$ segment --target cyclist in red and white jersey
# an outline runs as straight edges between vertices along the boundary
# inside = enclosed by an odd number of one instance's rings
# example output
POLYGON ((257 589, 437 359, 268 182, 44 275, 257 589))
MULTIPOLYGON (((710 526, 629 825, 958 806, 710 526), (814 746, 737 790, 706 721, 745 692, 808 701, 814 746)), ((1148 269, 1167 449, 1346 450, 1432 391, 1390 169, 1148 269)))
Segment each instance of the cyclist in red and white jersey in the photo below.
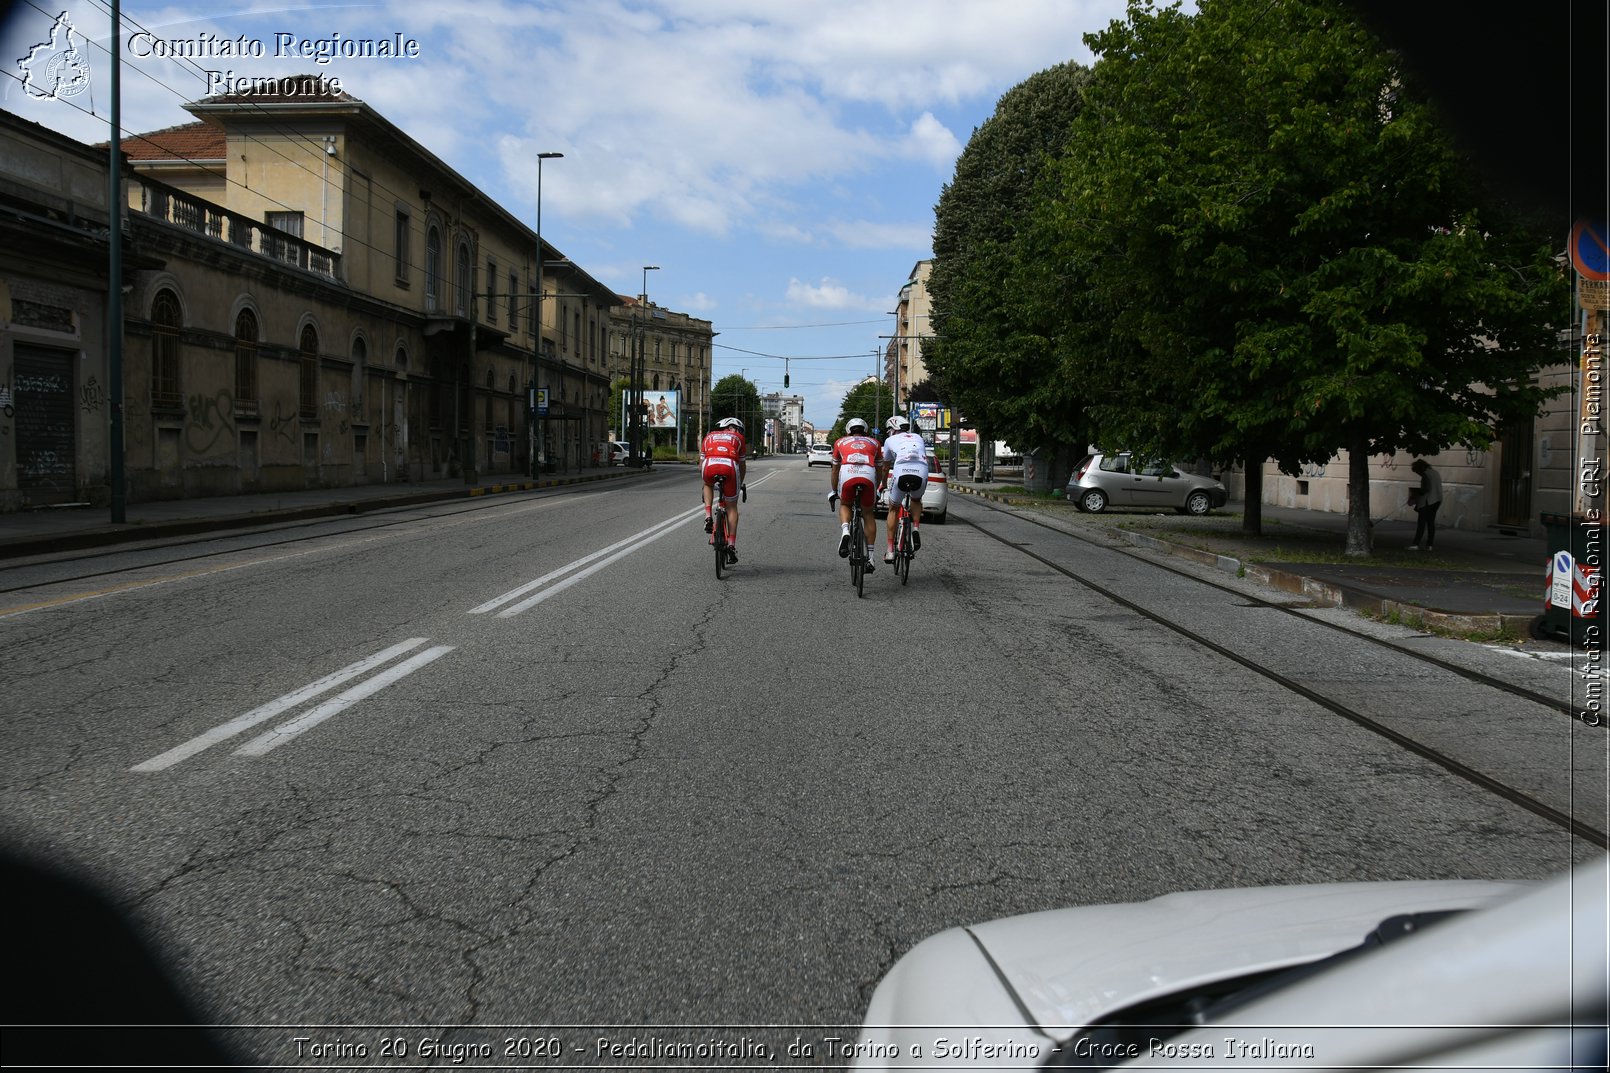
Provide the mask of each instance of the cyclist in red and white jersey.
POLYGON ((886 525, 887 535, 887 550, 883 561, 893 563, 897 533, 897 514, 902 500, 908 501, 912 520, 912 551, 921 547, 919 527, 922 513, 922 495, 928 479, 927 445, 921 435, 911 431, 909 419, 895 414, 886 423, 888 434, 881 448, 887 474, 888 512, 886 525))
MULTIPOLYGON (((868 435, 868 424, 857 416, 846 423, 846 435, 835 442, 831 455, 830 481, 834 490, 829 499, 837 497, 841 529, 838 551, 840 557, 848 557, 851 541, 849 528, 852 500, 859 499, 862 505, 865 536, 868 549, 875 545, 876 519, 874 508, 877 487, 883 476, 883 461, 881 448, 877 440, 868 435)), ((874 565, 869 561, 864 568, 869 572, 874 571, 874 565)))
POLYGON ((747 447, 743 422, 733 416, 719 421, 717 428, 706 434, 701 443, 701 460, 702 494, 705 513, 705 532, 712 532, 712 510, 715 484, 718 478, 726 477, 722 500, 727 510, 728 563, 735 563, 739 560, 735 549, 739 519, 738 497, 746 475, 747 447))

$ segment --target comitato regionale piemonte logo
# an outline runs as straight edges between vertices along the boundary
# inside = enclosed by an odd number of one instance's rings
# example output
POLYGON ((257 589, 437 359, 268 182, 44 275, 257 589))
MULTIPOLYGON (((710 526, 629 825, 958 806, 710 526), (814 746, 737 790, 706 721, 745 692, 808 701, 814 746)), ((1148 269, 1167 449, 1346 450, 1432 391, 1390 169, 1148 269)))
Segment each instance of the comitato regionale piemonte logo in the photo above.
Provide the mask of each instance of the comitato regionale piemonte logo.
POLYGON ((90 71, 88 63, 78 46, 76 32, 68 14, 65 10, 54 19, 47 39, 33 46, 26 55, 17 60, 22 86, 27 95, 36 99, 58 99, 71 97, 83 92, 90 87, 90 71))

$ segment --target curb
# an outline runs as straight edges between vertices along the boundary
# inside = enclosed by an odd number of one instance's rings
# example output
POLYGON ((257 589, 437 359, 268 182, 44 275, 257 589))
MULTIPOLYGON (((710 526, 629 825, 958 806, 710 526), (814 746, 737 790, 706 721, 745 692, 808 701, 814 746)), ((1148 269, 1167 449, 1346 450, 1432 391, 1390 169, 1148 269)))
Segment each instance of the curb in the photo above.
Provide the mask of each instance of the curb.
MULTIPOLYGON (((1327 606, 1342 607, 1382 620, 1396 620, 1407 625, 1464 633, 1508 631, 1525 637, 1534 615, 1496 612, 1481 614, 1464 614, 1436 611, 1414 604, 1378 596, 1292 572, 1177 543, 1154 536, 1114 527, 1111 531, 1130 544, 1202 564, 1221 571, 1245 577, 1276 590, 1298 595, 1327 606)), ((1010 506, 1033 505, 1020 497, 980 491, 954 484, 950 489, 1010 506)))

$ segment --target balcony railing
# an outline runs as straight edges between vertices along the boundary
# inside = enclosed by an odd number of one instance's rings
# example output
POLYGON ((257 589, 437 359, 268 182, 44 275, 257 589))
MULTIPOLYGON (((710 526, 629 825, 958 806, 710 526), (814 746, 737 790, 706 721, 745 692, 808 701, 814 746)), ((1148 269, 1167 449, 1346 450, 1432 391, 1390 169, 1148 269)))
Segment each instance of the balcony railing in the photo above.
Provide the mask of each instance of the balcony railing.
POLYGON ((220 241, 225 241, 277 261, 335 280, 340 278, 340 255, 308 242, 301 238, 238 214, 200 198, 149 178, 136 176, 131 181, 140 187, 139 210, 147 215, 220 241))

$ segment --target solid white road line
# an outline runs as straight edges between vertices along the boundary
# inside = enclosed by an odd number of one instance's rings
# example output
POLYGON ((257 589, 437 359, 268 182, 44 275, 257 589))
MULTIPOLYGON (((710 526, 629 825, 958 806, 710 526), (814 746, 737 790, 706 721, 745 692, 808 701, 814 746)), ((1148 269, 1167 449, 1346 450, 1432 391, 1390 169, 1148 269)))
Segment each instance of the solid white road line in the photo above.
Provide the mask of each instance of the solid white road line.
POLYGON ((305 714, 258 737, 235 751, 236 756, 260 756, 304 733, 356 703, 403 678, 453 650, 455 646, 441 645, 429 649, 319 705, 305 714))
POLYGON ((297 690, 282 696, 217 727, 175 748, 131 768, 134 772, 150 772, 161 771, 190 757, 219 742, 234 736, 289 709, 340 685, 425 643, 428 638, 412 638, 350 665, 297 690))
MULTIPOLYGON (((498 612, 498 617, 505 618, 520 614, 626 556, 659 539, 681 523, 703 515, 702 505, 674 516, 631 536, 567 564, 471 609, 469 614, 486 614, 523 597, 574 571, 578 572, 539 594, 498 612)), ((773 471, 757 479, 754 483, 758 485, 776 476, 779 471, 773 471)))
MULTIPOLYGON (((527 594, 568 573, 620 549, 625 549, 592 569, 552 591, 556 591, 570 584, 661 536, 675 526, 701 514, 704 509, 700 506, 654 525, 638 533, 556 569, 541 577, 518 587, 470 610, 470 614, 488 613, 527 594)), ((539 599, 501 613, 499 617, 506 617, 535 604, 539 599)))

